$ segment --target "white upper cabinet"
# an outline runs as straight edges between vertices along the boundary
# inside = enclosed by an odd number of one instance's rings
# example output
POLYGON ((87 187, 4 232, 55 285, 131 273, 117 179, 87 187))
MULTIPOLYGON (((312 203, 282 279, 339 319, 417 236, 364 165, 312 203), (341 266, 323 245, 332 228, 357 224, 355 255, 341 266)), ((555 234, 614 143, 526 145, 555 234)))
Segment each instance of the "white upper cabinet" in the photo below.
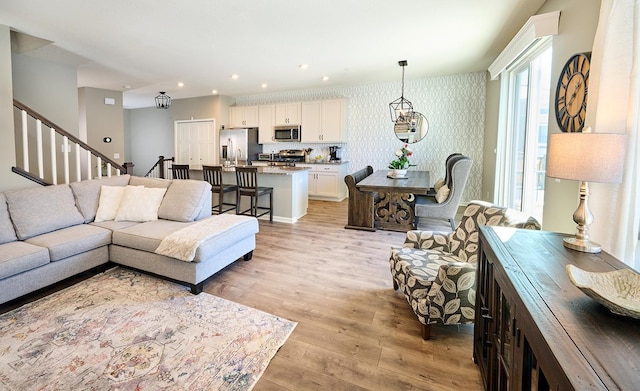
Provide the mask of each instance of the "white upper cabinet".
POLYGON ((301 102, 291 102, 289 103, 279 103, 275 105, 275 126, 290 125, 300 125, 301 115, 301 102))
POLYGON ((231 106, 230 109, 230 127, 234 128, 243 127, 259 127, 258 106, 231 106))
POLYGON ((302 133, 301 142, 346 142, 345 125, 345 99, 334 99, 330 100, 302 102, 302 133))
POLYGON ((259 144, 275 143, 274 134, 275 108, 275 105, 260 105, 259 108, 258 141, 259 144))

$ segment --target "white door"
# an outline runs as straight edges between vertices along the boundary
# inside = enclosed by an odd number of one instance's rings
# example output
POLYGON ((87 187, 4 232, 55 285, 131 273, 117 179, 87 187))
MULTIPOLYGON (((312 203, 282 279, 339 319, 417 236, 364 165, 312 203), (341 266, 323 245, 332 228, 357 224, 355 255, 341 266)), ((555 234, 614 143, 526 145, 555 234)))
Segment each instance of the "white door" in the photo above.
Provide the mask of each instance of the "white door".
POLYGON ((202 120, 176 121, 174 126, 175 154, 175 164, 189 164, 191 169, 201 169, 203 165, 214 165, 218 160, 218 141, 216 135, 215 119, 206 119, 202 120))

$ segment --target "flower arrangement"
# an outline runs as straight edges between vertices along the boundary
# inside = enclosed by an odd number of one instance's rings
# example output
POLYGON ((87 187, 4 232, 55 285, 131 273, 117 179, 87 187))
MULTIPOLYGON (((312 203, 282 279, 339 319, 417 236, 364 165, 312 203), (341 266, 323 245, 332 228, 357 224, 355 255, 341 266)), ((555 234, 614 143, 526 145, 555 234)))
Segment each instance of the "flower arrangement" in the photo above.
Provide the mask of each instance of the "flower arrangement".
POLYGON ((397 159, 391 161, 388 166, 389 169, 407 169, 412 166, 417 166, 414 164, 410 164, 409 159, 412 156, 413 152, 408 148, 408 144, 404 144, 403 148, 396 150, 395 155, 397 159))

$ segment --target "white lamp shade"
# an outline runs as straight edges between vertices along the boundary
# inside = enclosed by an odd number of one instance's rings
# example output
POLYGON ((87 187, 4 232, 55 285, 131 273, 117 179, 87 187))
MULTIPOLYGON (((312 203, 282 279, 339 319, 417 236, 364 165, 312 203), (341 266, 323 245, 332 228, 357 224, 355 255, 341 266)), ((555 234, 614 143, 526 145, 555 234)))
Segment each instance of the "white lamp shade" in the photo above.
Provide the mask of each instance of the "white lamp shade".
POLYGON ((549 141, 546 172, 547 176, 555 178, 590 182, 613 183, 621 183, 623 174, 625 146, 625 134, 599 133, 577 133, 557 133, 549 135, 549 141))

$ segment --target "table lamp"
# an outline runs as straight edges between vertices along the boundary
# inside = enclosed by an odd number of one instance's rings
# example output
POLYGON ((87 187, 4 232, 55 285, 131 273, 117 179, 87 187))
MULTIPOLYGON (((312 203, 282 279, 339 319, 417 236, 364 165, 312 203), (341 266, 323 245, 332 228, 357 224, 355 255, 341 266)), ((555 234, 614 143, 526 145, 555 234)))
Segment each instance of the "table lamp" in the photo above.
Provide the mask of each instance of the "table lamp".
POLYGON ((588 206, 588 199, 589 193, 588 182, 618 183, 622 181, 625 147, 625 134, 592 133, 589 128, 586 132, 550 134, 547 161, 547 176, 560 179, 576 180, 581 182, 579 194, 580 198, 579 205, 573 215, 573 219, 577 225, 576 237, 564 238, 564 246, 574 250, 590 253, 597 253, 601 251, 600 245, 589 240, 588 226, 595 220, 588 206))

